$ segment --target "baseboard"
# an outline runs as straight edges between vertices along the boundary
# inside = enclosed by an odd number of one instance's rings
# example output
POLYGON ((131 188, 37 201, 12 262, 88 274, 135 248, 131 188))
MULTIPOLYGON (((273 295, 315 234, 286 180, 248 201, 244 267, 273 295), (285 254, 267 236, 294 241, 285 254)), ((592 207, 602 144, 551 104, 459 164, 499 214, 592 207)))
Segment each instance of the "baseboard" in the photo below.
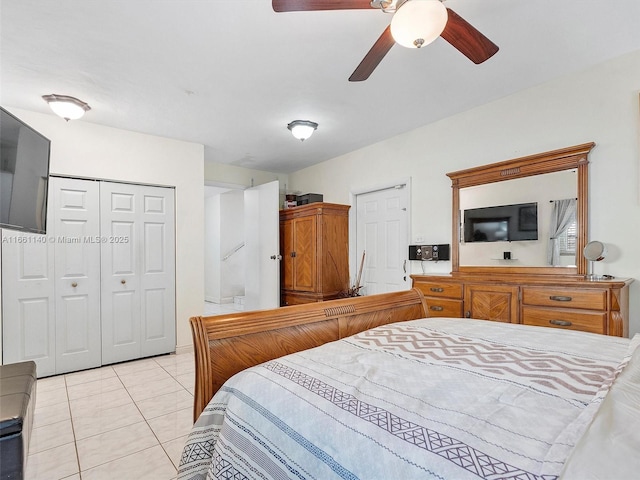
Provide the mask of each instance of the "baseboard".
POLYGON ((194 353, 194 349, 193 345, 185 345, 181 346, 176 346, 176 354, 194 353))
POLYGON ((217 297, 209 296, 205 295, 205 302, 216 303, 220 303, 220 299, 217 297))

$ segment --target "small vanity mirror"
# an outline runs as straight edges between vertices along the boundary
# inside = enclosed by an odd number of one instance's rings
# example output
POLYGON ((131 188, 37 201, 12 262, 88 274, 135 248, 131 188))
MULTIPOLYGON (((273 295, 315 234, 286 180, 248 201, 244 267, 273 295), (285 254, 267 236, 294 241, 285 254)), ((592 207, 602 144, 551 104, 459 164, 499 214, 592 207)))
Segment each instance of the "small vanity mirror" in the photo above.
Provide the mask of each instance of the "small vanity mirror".
POLYGON ((597 241, 592 241, 587 243, 583 250, 584 256, 589 262, 589 271, 586 277, 589 280, 599 280, 602 278, 595 274, 594 269, 594 262, 598 262, 603 260, 607 254, 607 250, 606 245, 601 242, 597 241))
POLYGON ((463 271, 467 272, 498 271, 502 273, 529 273, 571 275, 586 275, 586 260, 583 253, 586 244, 588 212, 588 154, 595 144, 590 143, 447 174, 452 180, 453 205, 452 272, 463 271))

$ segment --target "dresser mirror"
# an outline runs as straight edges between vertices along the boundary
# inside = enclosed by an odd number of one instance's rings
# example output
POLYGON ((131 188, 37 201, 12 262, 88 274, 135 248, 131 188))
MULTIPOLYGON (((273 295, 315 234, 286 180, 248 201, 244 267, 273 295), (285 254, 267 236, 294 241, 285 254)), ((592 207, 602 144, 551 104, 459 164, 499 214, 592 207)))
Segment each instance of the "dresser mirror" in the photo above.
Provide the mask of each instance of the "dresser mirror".
POLYGON ((590 143, 446 174, 452 180, 452 272, 522 273, 560 275, 586 275, 587 264, 582 251, 587 242, 588 216, 588 154, 595 144, 590 143), (551 237, 558 238, 550 245, 551 237), (554 234, 562 230, 561 236, 554 234))

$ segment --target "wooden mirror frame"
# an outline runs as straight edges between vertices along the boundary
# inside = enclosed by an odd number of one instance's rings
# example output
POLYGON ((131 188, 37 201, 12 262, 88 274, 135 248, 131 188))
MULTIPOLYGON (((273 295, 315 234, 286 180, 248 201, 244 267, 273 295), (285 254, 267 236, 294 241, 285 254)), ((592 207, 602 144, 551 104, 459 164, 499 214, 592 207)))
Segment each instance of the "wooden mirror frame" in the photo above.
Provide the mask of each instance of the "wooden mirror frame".
POLYGON ((587 262, 582 252, 587 242, 588 232, 588 154, 596 144, 592 142, 580 145, 463 170, 447 173, 452 183, 452 249, 451 253, 452 273, 497 273, 563 275, 585 276, 587 272, 587 262), (461 218, 460 205, 460 188, 493 183, 508 180, 561 171, 575 168, 577 172, 577 212, 576 267, 555 267, 551 266, 539 267, 466 266, 460 266, 459 260, 461 218))

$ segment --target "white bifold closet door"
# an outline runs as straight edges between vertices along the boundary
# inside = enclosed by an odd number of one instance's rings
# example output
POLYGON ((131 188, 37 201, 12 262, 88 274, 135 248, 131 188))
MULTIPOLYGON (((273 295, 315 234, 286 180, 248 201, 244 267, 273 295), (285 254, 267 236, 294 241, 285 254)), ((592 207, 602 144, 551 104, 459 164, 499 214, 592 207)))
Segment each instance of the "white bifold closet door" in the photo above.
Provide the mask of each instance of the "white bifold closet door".
POLYGON ((2 231, 3 281, 3 363, 12 363, 27 360, 35 360, 39 377, 95 367, 101 365, 100 302, 100 243, 95 241, 99 235, 99 191, 98 182, 51 177, 49 185, 47 235, 26 234, 7 230, 2 231))
POLYGON ((46 235, 28 234, 2 229, 2 252, 3 364, 34 359, 39 377, 92 368, 106 364, 175 351, 175 268, 174 189, 88 180, 50 177, 46 235))
POLYGON ((101 251, 102 291, 101 297, 102 311, 102 364, 108 364, 173 351, 175 346, 175 265, 174 210, 174 189, 105 182, 101 182, 100 189, 102 246, 101 251))

